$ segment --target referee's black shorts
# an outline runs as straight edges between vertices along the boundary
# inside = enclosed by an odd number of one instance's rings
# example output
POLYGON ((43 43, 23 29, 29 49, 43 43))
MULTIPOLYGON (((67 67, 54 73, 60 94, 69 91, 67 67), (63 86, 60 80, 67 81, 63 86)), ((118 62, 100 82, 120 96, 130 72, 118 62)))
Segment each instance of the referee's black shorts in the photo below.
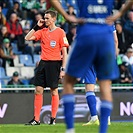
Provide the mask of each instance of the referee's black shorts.
POLYGON ((58 88, 58 83, 60 71, 61 63, 61 61, 47 61, 41 60, 39 63, 38 67, 35 70, 34 85, 37 86, 42 86, 43 88, 50 87, 52 89, 58 88))

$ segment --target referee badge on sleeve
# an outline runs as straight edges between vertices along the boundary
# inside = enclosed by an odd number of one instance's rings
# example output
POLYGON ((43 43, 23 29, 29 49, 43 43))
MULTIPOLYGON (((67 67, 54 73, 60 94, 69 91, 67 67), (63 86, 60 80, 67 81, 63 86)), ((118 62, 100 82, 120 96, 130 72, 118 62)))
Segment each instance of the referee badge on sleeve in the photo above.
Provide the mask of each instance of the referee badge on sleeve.
POLYGON ((68 41, 66 37, 63 37, 64 44, 68 44, 68 41))
POLYGON ((50 45, 51 47, 55 47, 56 45, 56 41, 52 40, 51 42, 50 40, 50 45))

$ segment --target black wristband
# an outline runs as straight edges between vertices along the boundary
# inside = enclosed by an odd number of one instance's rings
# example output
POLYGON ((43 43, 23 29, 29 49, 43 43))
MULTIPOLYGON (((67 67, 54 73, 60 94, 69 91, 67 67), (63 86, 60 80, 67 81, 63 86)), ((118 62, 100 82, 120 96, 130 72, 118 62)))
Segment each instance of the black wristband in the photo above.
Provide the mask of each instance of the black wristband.
POLYGON ((40 27, 37 25, 36 25, 32 28, 36 31, 39 30, 40 27))

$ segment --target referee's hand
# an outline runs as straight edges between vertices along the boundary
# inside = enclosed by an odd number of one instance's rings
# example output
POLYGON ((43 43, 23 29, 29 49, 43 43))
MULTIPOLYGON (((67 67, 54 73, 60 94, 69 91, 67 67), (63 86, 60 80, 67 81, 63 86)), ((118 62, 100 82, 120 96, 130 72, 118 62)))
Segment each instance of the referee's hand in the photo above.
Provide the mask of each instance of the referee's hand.
POLYGON ((65 71, 60 71, 60 77, 58 78, 62 79, 65 75, 65 71))
POLYGON ((39 27, 43 26, 45 22, 45 20, 44 19, 40 19, 37 24, 39 27))

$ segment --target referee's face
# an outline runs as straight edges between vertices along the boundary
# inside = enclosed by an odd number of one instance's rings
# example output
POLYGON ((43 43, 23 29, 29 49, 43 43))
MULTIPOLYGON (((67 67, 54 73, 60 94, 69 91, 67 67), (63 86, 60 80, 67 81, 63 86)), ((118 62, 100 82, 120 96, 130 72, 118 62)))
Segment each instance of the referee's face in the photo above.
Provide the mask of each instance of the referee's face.
POLYGON ((51 25, 54 23, 55 23, 55 18, 52 18, 50 14, 46 14, 44 15, 45 25, 49 27, 51 25))

